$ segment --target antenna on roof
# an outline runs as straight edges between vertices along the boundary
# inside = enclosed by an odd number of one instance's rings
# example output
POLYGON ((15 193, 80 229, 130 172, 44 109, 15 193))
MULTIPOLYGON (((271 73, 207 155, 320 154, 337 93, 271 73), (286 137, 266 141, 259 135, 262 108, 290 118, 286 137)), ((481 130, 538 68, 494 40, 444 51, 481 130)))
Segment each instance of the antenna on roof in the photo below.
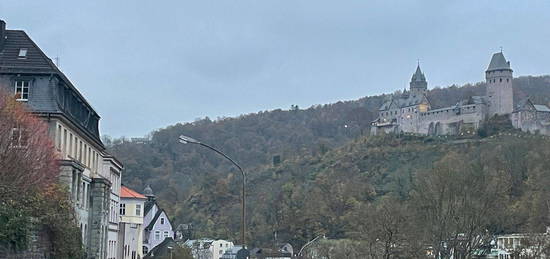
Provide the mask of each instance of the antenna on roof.
POLYGON ((501 45, 500 50, 501 54, 503 51, 503 47, 501 45))
POLYGON ((420 59, 417 59, 417 64, 419 67, 420 63, 420 59))
POLYGON ((60 58, 61 57, 57 56, 55 58, 55 64, 59 69, 60 65, 60 58))

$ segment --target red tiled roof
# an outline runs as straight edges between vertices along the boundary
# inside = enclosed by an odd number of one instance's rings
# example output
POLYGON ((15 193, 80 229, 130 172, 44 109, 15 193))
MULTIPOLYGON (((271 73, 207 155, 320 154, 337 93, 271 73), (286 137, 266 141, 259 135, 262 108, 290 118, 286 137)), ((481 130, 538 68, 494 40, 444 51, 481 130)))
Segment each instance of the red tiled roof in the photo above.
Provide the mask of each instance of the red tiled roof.
POLYGON ((120 197, 125 198, 132 198, 145 199, 147 198, 143 195, 125 186, 121 186, 121 188, 120 197))

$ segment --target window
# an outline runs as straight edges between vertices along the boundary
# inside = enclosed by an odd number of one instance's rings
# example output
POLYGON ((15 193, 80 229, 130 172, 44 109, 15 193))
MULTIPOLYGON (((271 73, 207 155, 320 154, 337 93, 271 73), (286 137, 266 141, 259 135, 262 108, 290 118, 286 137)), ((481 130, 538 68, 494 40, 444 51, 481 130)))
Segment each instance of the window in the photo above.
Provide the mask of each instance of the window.
POLYGON ((58 151, 59 150, 61 149, 62 141, 61 136, 62 138, 61 133, 62 135, 62 129, 61 125, 58 125, 58 127, 56 139, 57 143, 56 143, 58 151))
POLYGON ((120 205, 120 215, 125 215, 125 205, 126 204, 122 203, 120 205))
POLYGON ((78 155, 78 159, 82 164, 82 158, 83 152, 82 148, 83 150, 83 145, 82 141, 79 141, 78 155))
POLYGON ((22 147, 26 147, 28 143, 28 135, 24 129, 20 128, 13 128, 11 132, 11 139, 10 143, 11 147, 18 147, 18 148, 22 147))
POLYGON ((146 255, 148 252, 148 248, 145 246, 142 247, 143 255, 146 255))
POLYGON ((160 223, 163 224, 164 224, 165 220, 164 218, 161 218, 160 223))
POLYGON ((163 237, 166 238, 169 236, 169 232, 168 231, 164 231, 164 233, 163 237))
POLYGON ((67 152, 67 131, 68 130, 64 129, 63 136, 63 150, 66 154, 67 152))
POLYGON ((28 101, 29 93, 30 81, 26 80, 21 80, 19 81, 15 81, 15 92, 16 100, 19 101, 28 101))
POLYGON ((141 204, 136 204, 136 212, 135 210, 136 216, 140 216, 141 214, 141 204))
POLYGON ((160 240, 160 231, 156 230, 158 231, 155 231, 155 240, 160 240))
POLYGON ((18 58, 22 58, 22 59, 26 58, 28 50, 27 48, 22 48, 19 50, 18 57, 18 58))

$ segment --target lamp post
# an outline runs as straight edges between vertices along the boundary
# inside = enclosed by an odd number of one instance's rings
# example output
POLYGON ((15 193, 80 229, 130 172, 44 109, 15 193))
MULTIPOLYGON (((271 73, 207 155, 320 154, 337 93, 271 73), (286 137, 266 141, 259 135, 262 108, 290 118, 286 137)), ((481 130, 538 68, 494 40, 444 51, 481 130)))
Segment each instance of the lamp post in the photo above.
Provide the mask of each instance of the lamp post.
POLYGON ((320 235, 316 237, 308 242, 299 250, 298 255, 299 258, 302 258, 303 254, 302 253, 304 249, 308 246, 312 244, 317 240, 322 237, 326 239, 325 235, 323 234, 321 235, 320 235))
POLYGON ((245 226, 245 221, 246 223, 245 216, 246 216, 245 211, 245 202, 246 188, 245 190, 246 182, 246 175, 244 171, 241 166, 236 163, 235 161, 225 154, 217 149, 213 147, 187 136, 181 135, 179 138, 179 142, 183 144, 194 144, 202 146, 214 151, 222 156, 231 162, 235 166, 239 169, 242 175, 242 183, 241 216, 241 242, 244 250, 246 248, 245 231, 246 231, 245 226))

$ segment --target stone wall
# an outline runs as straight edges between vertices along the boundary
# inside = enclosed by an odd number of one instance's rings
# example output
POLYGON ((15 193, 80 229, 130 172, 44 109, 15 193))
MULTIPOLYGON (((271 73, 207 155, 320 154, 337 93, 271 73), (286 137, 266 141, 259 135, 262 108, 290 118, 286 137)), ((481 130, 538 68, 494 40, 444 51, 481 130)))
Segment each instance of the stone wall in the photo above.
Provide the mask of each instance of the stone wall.
POLYGON ((26 250, 22 251, 13 251, 4 247, 0 247, 0 259, 51 259, 52 244, 49 237, 47 233, 42 226, 36 225, 38 224, 33 224, 28 234, 27 238, 28 242, 28 246, 26 250))
POLYGON ((467 125, 477 130, 485 119, 487 106, 480 104, 475 105, 467 105, 456 107, 451 107, 442 109, 434 110, 424 113, 420 116, 417 131, 416 133, 430 135, 456 135, 460 133, 462 125, 467 125))
POLYGON ((110 202, 110 183, 108 180, 101 178, 93 178, 91 186, 91 212, 89 225, 90 227, 90 239, 88 243, 89 245, 87 250, 88 258, 93 259, 102 259, 106 258, 107 236, 109 208, 110 202))

